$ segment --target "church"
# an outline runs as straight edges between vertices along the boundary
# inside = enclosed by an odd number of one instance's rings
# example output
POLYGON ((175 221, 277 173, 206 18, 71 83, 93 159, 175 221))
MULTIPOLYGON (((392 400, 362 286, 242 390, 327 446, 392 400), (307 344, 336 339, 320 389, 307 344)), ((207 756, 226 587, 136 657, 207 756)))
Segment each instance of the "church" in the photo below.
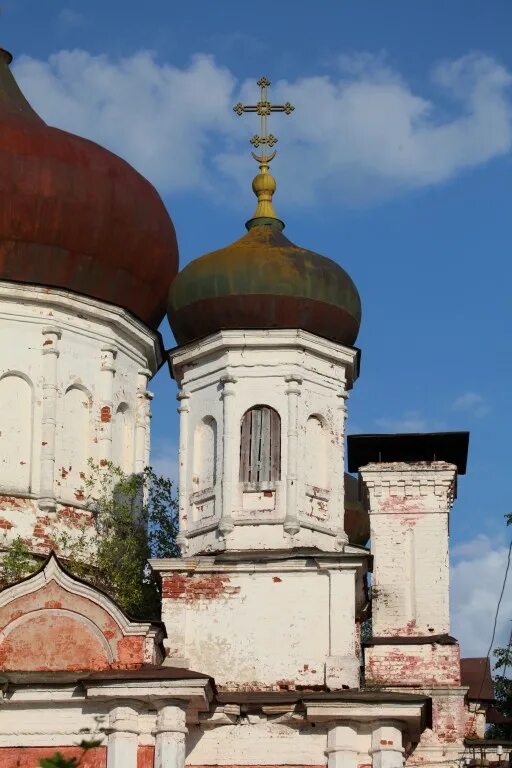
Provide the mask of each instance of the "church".
POLYGON ((252 183, 257 202, 246 233, 230 245, 197 258, 180 271, 174 225, 154 187, 122 159, 93 143, 45 124, 25 99, 10 71, 11 54, 0 51, 0 520, 2 552, 19 536, 41 561, 37 571, 0 590, 0 767, 32 768, 57 752, 84 768, 284 767, 387 768, 469 765, 468 738, 482 738, 491 691, 487 664, 460 658, 459 644, 449 631, 449 520, 460 476, 466 472, 468 433, 345 435, 348 396, 360 373, 360 350, 355 346, 361 319, 361 300, 352 278, 335 261, 291 243, 272 204, 276 183, 270 171, 275 137, 266 130, 271 111, 292 112, 292 104, 273 106, 268 99, 269 80, 260 79, 260 100, 250 108, 237 103, 235 113, 256 112, 262 131, 251 140, 259 170, 252 183), (166 362, 176 385, 179 419, 179 556, 150 560, 161 584, 161 622, 134 620, 107 594, 73 574, 54 542, 54 532, 88 520, 82 479, 89 459, 117 464, 126 474, 140 474, 149 462, 151 379, 166 362), (157 329, 166 314, 177 346, 166 352, 157 329), (80 747, 85 733, 95 744, 85 751, 80 747))

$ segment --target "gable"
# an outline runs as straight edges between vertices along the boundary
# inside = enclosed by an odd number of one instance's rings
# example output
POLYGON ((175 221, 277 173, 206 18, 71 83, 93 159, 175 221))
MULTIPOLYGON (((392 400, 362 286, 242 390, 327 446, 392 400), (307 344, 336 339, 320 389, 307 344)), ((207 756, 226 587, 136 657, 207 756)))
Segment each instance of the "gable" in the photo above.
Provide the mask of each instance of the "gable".
POLYGON ((113 601, 101 592, 65 572, 56 558, 52 555, 41 571, 31 577, 0 592, 0 671, 44 672, 49 671, 101 671, 109 669, 136 669, 144 664, 159 662, 161 629, 151 624, 130 621, 113 601))

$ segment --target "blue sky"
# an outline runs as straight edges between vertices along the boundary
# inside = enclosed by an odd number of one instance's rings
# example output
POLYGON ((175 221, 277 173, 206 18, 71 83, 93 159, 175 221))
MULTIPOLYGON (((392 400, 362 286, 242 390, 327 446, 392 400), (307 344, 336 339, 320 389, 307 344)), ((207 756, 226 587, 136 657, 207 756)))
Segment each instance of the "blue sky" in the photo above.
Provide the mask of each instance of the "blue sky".
MULTIPOLYGON (((255 169, 248 156, 247 138, 257 129, 251 117, 237 118, 230 108, 240 98, 253 100, 257 94, 253 83, 262 73, 274 80, 273 97, 290 99, 298 107, 292 117, 276 116, 271 128, 280 138, 274 170, 279 186, 274 202, 292 240, 337 260, 349 271, 361 293, 364 317, 358 344, 362 350, 362 372, 349 401, 349 432, 471 430, 469 463, 451 519, 455 597, 461 605, 454 624, 466 635, 466 653, 483 653, 487 633, 472 639, 468 622, 487 626, 504 561, 507 536, 502 516, 510 510, 511 427, 510 396, 512 375, 510 302, 512 219, 510 215, 512 183, 512 5, 506 0, 433 0, 278 2, 267 10, 232 0, 190 0, 186 3, 80 0, 3 0, 2 44, 16 54, 16 73, 32 103, 49 122, 97 140, 125 157, 150 178, 163 196, 177 227, 182 263, 238 238, 254 206, 249 184, 255 169)), ((154 380, 153 436, 155 460, 160 469, 175 459, 176 433, 175 388, 165 367, 154 380)), ((512 614, 511 589, 505 614, 512 614)), ((166 344, 173 342, 164 325, 166 344)))

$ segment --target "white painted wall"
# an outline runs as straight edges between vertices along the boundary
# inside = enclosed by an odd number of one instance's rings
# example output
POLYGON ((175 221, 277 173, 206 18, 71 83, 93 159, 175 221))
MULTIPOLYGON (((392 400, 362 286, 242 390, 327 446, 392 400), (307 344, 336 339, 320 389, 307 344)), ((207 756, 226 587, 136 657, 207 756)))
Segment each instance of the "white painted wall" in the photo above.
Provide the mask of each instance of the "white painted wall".
POLYGON ((356 351, 305 332, 298 331, 225 331, 173 351, 170 356, 174 374, 180 388, 180 543, 185 554, 229 550, 287 549, 298 546, 310 546, 329 551, 341 550, 347 539, 343 529, 344 501, 343 452, 344 448, 345 400, 356 374, 356 351), (276 410, 281 420, 281 479, 271 483, 250 485, 240 482, 240 442, 242 417, 247 410, 259 404, 276 410))
POLYGON ((374 562, 372 614, 374 636, 411 635, 432 635, 449 633, 449 570, 448 533, 449 513, 455 496, 457 471, 455 466, 440 461, 411 463, 373 463, 360 469, 368 499, 371 527, 371 542, 374 562))
POLYGON ((40 513, 54 512, 63 506, 81 508, 88 458, 112 460, 127 472, 140 471, 148 461, 149 439, 149 396, 147 382, 161 362, 158 336, 124 310, 64 291, 0 282, 0 513, 7 539, 18 534, 28 538, 33 535, 40 513))

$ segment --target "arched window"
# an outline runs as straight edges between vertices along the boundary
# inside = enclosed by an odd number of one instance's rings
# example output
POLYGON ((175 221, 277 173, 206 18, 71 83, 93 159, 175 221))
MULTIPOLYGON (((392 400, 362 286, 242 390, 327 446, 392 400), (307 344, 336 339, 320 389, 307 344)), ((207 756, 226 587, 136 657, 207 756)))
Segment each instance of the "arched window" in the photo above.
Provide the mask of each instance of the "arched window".
POLYGON ((275 481, 280 479, 281 471, 281 430, 279 414, 273 409, 267 406, 259 405, 247 410, 242 419, 241 428, 240 471, 240 481, 250 483, 262 483, 275 481))

